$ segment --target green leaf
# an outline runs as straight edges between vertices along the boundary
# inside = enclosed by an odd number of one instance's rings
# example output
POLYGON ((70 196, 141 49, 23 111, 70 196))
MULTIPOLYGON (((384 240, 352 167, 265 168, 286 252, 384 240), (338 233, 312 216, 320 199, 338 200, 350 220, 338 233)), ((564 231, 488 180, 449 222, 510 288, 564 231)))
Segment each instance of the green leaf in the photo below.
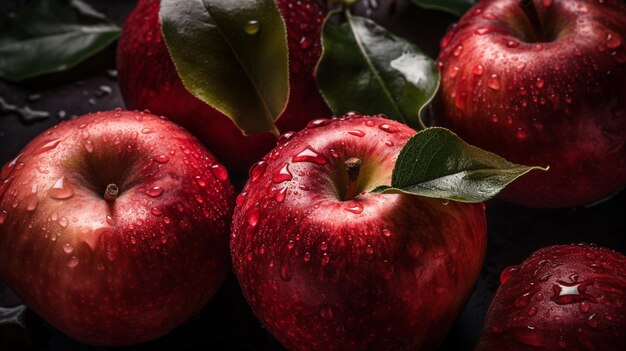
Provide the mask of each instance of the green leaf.
POLYGON ((104 49, 118 38, 120 33, 120 28, 110 22, 101 14, 97 12, 87 4, 79 0, 32 0, 18 12, 16 16, 8 18, 0 24, 0 78, 15 82, 45 74, 63 71, 73 67, 88 58, 104 49))
POLYGON ((505 187, 519 177, 535 169, 547 170, 547 168, 525 166, 512 163, 497 155, 467 144, 455 134, 446 129, 437 127, 426 129, 418 133, 410 139, 401 151, 396 162, 392 175, 392 186, 380 186, 372 191, 376 193, 402 193, 452 200, 462 202, 483 202, 495 196, 505 187))
POLYGON ((413 0, 413 3, 423 8, 437 10, 449 13, 460 17, 478 1, 474 0, 413 0))
POLYGON ((162 0, 160 16, 164 38, 179 75, 187 89, 194 95, 232 119, 245 134, 270 131, 277 132, 274 122, 284 110, 288 101, 289 85, 288 51, 285 24, 273 0, 248 0, 244 1, 222 0, 162 0))
POLYGON ((324 24, 322 37, 323 51, 316 70, 316 75, 319 88, 328 104, 337 116, 349 111, 357 111, 367 114, 385 114, 391 118, 421 129, 420 112, 433 98, 439 86, 439 73, 433 60, 426 56, 413 44, 392 34, 369 19, 350 15, 349 11, 344 11, 345 21, 340 24, 334 23, 334 16, 339 16, 339 12, 330 13, 324 24))

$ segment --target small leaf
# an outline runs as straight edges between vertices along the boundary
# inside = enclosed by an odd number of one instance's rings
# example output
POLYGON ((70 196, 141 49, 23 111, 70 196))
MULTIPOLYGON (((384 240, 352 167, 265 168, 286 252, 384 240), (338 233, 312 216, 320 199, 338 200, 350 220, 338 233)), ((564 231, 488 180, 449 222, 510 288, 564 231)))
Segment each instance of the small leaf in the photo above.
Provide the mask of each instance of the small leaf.
POLYGON ((358 111, 365 114, 377 114, 382 113, 393 119, 403 122, 417 128, 422 128, 419 116, 421 111, 433 98, 439 86, 439 75, 435 63, 415 46, 407 41, 392 34, 369 19, 351 15, 349 11, 344 11, 345 23, 335 24, 332 17, 337 16, 339 12, 330 13, 325 22, 322 34, 323 53, 318 63, 316 74, 318 85, 326 101, 337 116, 350 111, 358 111))
POLYGON ((380 186, 372 191, 376 193, 403 193, 435 198, 447 199, 462 202, 483 202, 495 196, 505 187, 519 177, 535 169, 547 170, 547 168, 525 166, 512 163, 497 155, 467 144, 455 134, 446 129, 437 127, 426 129, 418 133, 410 139, 401 151, 396 162, 392 175, 392 186, 380 186))
POLYGON ((460 17, 478 1, 476 0, 413 0, 413 3, 423 8, 437 10, 449 13, 460 17))
POLYGON ((101 14, 97 12, 87 4, 79 0, 33 0, 20 10, 15 17, 10 17, 0 24, 0 77, 9 81, 17 82, 40 75, 63 71, 73 67, 88 58, 104 49, 119 37, 120 28, 110 22, 101 14))
POLYGON ((285 25, 274 0, 251 0, 243 1, 221 0, 162 0, 160 16, 164 38, 179 75, 185 86, 192 94, 231 118, 243 132, 248 134, 276 130, 274 122, 284 110, 288 101, 289 89, 288 51, 285 25))

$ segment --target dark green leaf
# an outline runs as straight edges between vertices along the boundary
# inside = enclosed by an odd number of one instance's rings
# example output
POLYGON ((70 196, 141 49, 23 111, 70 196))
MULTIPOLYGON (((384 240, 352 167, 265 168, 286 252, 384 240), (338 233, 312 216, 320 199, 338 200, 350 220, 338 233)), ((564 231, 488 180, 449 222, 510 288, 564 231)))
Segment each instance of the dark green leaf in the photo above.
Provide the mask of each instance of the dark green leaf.
POLYGON ((102 15, 85 3, 79 0, 32 0, 16 16, 6 19, 0 26, 0 77, 7 80, 16 82, 37 76, 69 69, 102 50, 118 38, 120 31, 119 27, 111 23, 102 15))
POLYGON ((470 8, 478 1, 474 0, 413 0, 413 2, 419 6, 427 9, 431 9, 443 11, 460 17, 470 8))
POLYGON ((250 0, 244 1, 222 0, 162 0, 160 14, 165 41, 184 85, 194 95, 231 118, 245 133, 275 131, 274 122, 284 110, 288 101, 289 89, 288 53, 285 24, 273 0, 250 0))
POLYGON ((381 193, 403 193, 435 198, 447 199, 462 202, 483 202, 498 194, 502 189, 519 177, 534 169, 543 168, 525 166, 512 163, 497 155, 467 144, 455 134, 445 128, 428 128, 418 133, 410 139, 401 151, 394 167, 391 186, 379 186, 372 192, 381 193))
POLYGON ((325 99, 335 114, 340 115, 349 111, 357 111, 367 114, 376 114, 383 113, 393 119, 398 120, 417 128, 421 127, 419 116, 422 109, 434 97, 439 85, 439 75, 435 63, 414 45, 392 34, 368 19, 352 15, 346 10, 344 23, 338 24, 333 23, 333 17, 341 15, 337 12, 329 14, 323 28, 323 52, 316 71, 318 85, 325 99))

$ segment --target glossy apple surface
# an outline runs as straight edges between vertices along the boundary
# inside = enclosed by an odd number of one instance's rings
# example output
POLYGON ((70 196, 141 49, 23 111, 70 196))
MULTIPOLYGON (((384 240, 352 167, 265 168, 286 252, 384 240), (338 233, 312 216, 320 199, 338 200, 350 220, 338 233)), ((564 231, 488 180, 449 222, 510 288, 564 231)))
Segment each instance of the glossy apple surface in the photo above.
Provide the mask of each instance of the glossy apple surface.
MULTIPOLYGON (((190 94, 182 84, 163 41, 158 16, 160 0, 140 0, 127 19, 119 44, 117 58, 120 88, 128 109, 147 109, 156 114, 166 116, 186 128, 199 138, 232 172, 245 173, 253 162, 257 161, 276 145, 276 138, 268 132, 245 137, 230 119, 190 94)), ((286 110, 276 123, 280 131, 300 130, 309 121, 330 113, 317 88, 313 75, 314 68, 321 53, 320 34, 324 14, 318 1, 312 0, 293 1, 287 0, 276 0, 287 27, 289 53, 290 97, 286 110)))
POLYGON ((518 180, 500 194, 502 199, 524 206, 538 208, 557 208, 587 205, 609 197, 626 185, 626 37, 626 4, 618 0, 595 1, 577 0, 563 0, 534 1, 545 35, 545 41, 539 41, 518 0, 483 0, 467 13, 442 41, 439 65, 442 75, 441 89, 434 105, 434 116, 438 123, 453 130, 469 143, 499 154, 516 163, 531 165, 550 166, 550 172, 535 172, 518 180))
POLYGON ((234 269, 246 298, 267 329, 286 347, 293 350, 397 350, 434 349, 442 340, 475 285, 486 250, 486 226, 483 204, 465 204, 405 195, 385 195, 368 193, 377 185, 389 184, 394 164, 400 149, 415 132, 406 126, 387 119, 350 114, 338 119, 313 121, 301 132, 282 136, 277 147, 250 170, 250 179, 237 200, 231 236, 231 251, 234 269), (347 172, 343 162, 357 157, 362 161, 355 198, 346 200, 347 172))
POLYGON ((133 344, 161 337, 197 313, 218 289, 229 270, 228 230, 235 194, 225 168, 193 137, 180 127, 166 120, 141 112, 112 111, 87 115, 59 124, 31 141, 15 159, 3 167, 0 176, 0 268, 4 280, 31 309, 56 328, 74 338, 91 344, 113 346, 133 344), (111 183, 118 187, 117 198, 109 191, 111 183))
POLYGON ((614 351, 623 350, 626 342, 626 257, 617 252, 608 249, 581 244, 577 245, 562 245, 543 248, 534 253, 520 265, 507 268, 502 274, 500 287, 490 307, 477 351, 502 350, 519 351, 542 350, 591 350, 614 351))

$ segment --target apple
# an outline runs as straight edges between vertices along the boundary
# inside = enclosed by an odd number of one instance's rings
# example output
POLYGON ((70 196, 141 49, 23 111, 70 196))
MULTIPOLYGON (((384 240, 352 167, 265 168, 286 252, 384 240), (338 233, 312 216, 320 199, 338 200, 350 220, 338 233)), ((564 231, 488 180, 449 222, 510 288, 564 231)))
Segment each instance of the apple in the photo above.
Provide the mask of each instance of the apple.
POLYGON ((550 172, 536 172, 517 181, 501 193, 501 198, 519 205, 536 208, 557 208, 583 206, 607 198, 626 185, 626 36, 626 4, 618 0, 589 1, 581 0, 548 0, 538 1, 500 0, 482 0, 464 15, 442 40, 438 64, 442 78, 441 89, 433 106, 435 122, 453 130, 469 143, 498 154, 515 163, 550 166, 550 172))
POLYGON ((246 298, 256 315, 270 332, 287 348, 293 350, 393 350, 434 349, 442 340, 472 291, 481 268, 486 248, 486 224, 483 204, 460 203, 407 195, 388 195, 369 193, 375 186, 390 183, 395 161, 402 147, 415 132, 403 124, 380 117, 362 117, 354 112, 339 118, 314 120, 302 132, 283 134, 277 147, 251 168, 249 180, 238 197, 231 232, 231 253, 234 269, 246 298))
POLYGON ((626 257, 619 253, 605 248, 582 244, 578 245, 560 245, 543 248, 534 253, 520 265, 507 268, 501 275, 501 284, 489 309, 483 332, 477 351, 503 350, 515 351, 536 350, 591 350, 614 351, 623 350, 626 337, 626 257))
POLYGON ((236 196, 225 169, 194 137, 174 123, 147 113, 116 110, 86 115, 58 125, 32 140, 15 159, 2 167, 0 177, 0 270, 5 281, 30 308, 57 329, 78 340, 95 345, 116 346, 134 344, 160 337, 187 320, 199 311, 219 288, 230 268, 228 249, 229 223, 236 196))
MULTIPOLYGON (((269 132, 245 136, 230 119, 189 93, 179 78, 162 37, 158 16, 160 0, 140 0, 128 18, 120 39, 117 56, 117 64, 120 88, 127 107, 134 109, 148 109, 153 113, 166 116, 191 131, 233 172, 245 174, 251 164, 257 161, 276 145, 276 137, 269 132)), ((300 130, 311 120, 330 113, 317 88, 313 74, 314 69, 321 52, 320 33, 324 15, 323 9, 319 2, 314 0, 275 0, 286 24, 288 37, 290 76, 290 97, 286 110, 277 121, 277 126, 280 131, 300 130)))

